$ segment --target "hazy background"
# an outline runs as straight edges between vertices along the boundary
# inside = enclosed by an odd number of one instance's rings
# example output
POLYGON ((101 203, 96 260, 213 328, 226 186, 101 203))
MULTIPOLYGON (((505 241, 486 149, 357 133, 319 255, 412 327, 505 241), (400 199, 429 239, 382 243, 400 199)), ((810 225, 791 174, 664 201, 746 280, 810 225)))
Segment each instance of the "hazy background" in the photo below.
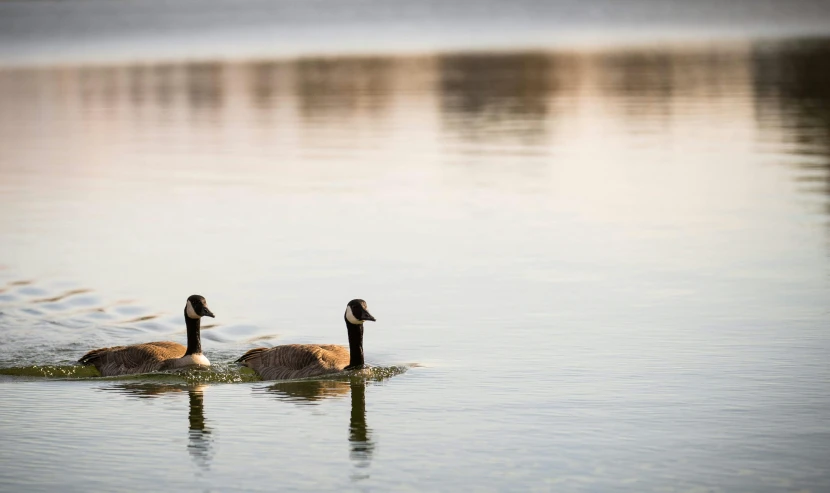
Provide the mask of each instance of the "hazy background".
POLYGON ((239 59, 325 55, 427 53, 438 51, 544 49, 555 47, 592 46, 616 47, 633 43, 645 43, 826 35, 830 24, 830 8, 822 0, 700 0, 696 1, 668 0, 519 0, 507 2, 464 0, 444 1, 364 0, 341 2, 326 0, 240 0, 193 1, 125 0, 117 2, 78 0, 72 1, 0 2, 0 64, 151 61, 170 59, 239 59))

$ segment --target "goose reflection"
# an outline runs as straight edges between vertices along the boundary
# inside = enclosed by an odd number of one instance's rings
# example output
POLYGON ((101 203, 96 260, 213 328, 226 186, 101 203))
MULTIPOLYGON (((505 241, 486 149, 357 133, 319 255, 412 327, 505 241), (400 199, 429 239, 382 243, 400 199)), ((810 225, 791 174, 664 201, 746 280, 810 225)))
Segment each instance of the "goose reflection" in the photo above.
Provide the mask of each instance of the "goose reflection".
POLYGON ((206 426, 206 420, 204 416, 203 388, 193 388, 188 390, 189 398, 189 436, 188 451, 198 466, 204 469, 209 469, 210 464, 212 457, 212 439, 210 427, 206 426))
MULTIPOLYGON (((363 378, 353 378, 348 381, 330 380, 282 382, 274 384, 266 388, 267 392, 275 394, 278 399, 293 402, 300 405, 314 405, 323 399, 344 397, 348 393, 351 398, 351 411, 348 430, 349 455, 356 468, 365 469, 369 467, 375 447, 372 430, 367 426, 366 413, 365 392, 367 380, 363 378)), ((365 479, 370 476, 366 473, 352 475, 353 480, 365 479)))
POLYGON ((319 401, 333 397, 341 397, 346 395, 350 390, 349 382, 334 380, 321 380, 319 381, 293 381, 276 383, 266 388, 267 392, 275 394, 278 399, 294 402, 301 405, 315 404, 319 401))
POLYGON ((351 396, 351 413, 349 429, 350 457, 355 463, 356 467, 365 468, 369 466, 374 447, 372 439, 372 432, 366 423, 365 390, 365 383, 361 382, 350 382, 351 396))
POLYGON ((204 414, 204 391, 206 385, 189 386, 151 383, 128 383, 102 389, 142 399, 155 398, 168 393, 187 391, 189 402, 189 413, 188 442, 187 449, 189 454, 198 467, 208 471, 213 456, 212 441, 213 443, 212 429, 207 425, 208 421, 204 414))

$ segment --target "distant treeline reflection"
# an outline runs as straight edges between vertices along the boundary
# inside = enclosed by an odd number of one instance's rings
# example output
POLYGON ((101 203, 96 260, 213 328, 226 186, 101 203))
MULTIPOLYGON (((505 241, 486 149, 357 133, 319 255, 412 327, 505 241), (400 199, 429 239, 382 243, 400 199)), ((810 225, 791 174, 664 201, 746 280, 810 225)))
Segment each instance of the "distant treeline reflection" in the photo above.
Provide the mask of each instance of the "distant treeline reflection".
POLYGON ((211 125, 231 125, 253 119, 276 134, 287 130, 280 117, 292 123, 313 121, 303 129, 312 134, 330 128, 348 135, 352 120, 382 131, 390 125, 403 125, 408 108, 433 105, 449 142, 459 143, 461 153, 495 151, 500 144, 532 153, 551 154, 551 141, 563 125, 572 125, 571 116, 586 106, 599 107, 619 120, 627 132, 668 139, 678 119, 701 109, 724 119, 733 118, 737 100, 749 102, 758 128, 794 147, 793 151, 804 156, 798 171, 808 193, 821 192, 824 203, 830 194, 830 69, 830 40, 809 40, 800 42, 632 51, 488 54, 459 54, 413 57, 325 58, 241 63, 215 62, 9 71, 0 74, 0 88, 8 97, 10 111, 28 99, 63 102, 79 99, 84 111, 123 114, 145 123, 175 118, 211 125))
MULTIPOLYGON (((798 179, 809 193, 818 192, 830 198, 830 66, 827 62, 830 55, 830 38, 778 45, 758 45, 754 53, 753 74, 757 120, 762 129, 778 131, 785 129, 782 133, 785 139, 803 159, 797 165, 801 172, 798 179)), ((825 212, 830 214, 830 200, 825 200, 825 212)))

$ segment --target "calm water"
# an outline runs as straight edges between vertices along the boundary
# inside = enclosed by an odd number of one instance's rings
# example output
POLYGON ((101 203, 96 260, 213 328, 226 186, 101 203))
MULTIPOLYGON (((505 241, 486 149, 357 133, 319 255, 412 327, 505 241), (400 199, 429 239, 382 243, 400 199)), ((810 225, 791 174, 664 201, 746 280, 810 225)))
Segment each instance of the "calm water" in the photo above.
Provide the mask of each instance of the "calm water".
POLYGON ((830 491, 830 309, 830 42, 778 42, 738 42, 677 48, 297 59, 293 61, 175 63, 3 70, 0 77, 0 363, 6 376, 0 376, 0 491, 110 490, 283 491, 830 491), (342 309, 354 297, 365 298, 378 322, 366 328, 366 359, 378 368, 369 375, 291 383, 258 382, 227 363, 250 347, 297 342, 347 343, 342 309), (217 316, 203 333, 204 351, 218 367, 213 371, 101 380, 66 367, 91 347, 163 339, 184 341, 183 302, 192 293, 204 294, 217 316))

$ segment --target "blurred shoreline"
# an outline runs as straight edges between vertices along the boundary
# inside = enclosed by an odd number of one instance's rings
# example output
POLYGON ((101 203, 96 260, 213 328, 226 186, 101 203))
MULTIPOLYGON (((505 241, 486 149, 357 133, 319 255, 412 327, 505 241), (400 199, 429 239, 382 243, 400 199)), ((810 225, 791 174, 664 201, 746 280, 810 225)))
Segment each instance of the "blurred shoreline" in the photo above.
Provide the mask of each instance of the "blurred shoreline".
POLYGON ((646 49, 653 47, 740 43, 795 38, 821 38, 830 36, 830 9, 822 2, 807 0, 761 3, 743 0, 726 3, 709 0, 694 2, 640 0, 579 2, 573 0, 497 2, 482 1, 416 2, 365 0, 339 3, 331 0, 265 2, 260 0, 198 2, 184 0, 173 3, 129 0, 113 3, 90 0, 30 2, 0 2, 0 69, 64 65, 112 65, 199 61, 246 62, 308 58, 380 56, 412 56, 469 52, 553 52, 646 49))
POLYGON ((248 65, 266 63, 293 63, 305 60, 355 60, 380 58, 387 59, 428 59, 457 56, 509 56, 517 54, 533 54, 541 56, 585 56, 643 54, 719 52, 725 53, 763 50, 766 46, 777 47, 808 45, 830 41, 829 35, 747 37, 740 36, 702 39, 693 37, 668 39, 663 38, 633 40, 585 40, 545 46, 522 45, 443 48, 431 50, 403 50, 330 51, 291 53, 220 55, 206 53, 202 55, 127 57, 99 57, 55 59, 35 59, 14 62, 0 61, 0 73, 5 72, 52 70, 79 68, 105 68, 180 65, 211 63, 226 65, 248 65))

